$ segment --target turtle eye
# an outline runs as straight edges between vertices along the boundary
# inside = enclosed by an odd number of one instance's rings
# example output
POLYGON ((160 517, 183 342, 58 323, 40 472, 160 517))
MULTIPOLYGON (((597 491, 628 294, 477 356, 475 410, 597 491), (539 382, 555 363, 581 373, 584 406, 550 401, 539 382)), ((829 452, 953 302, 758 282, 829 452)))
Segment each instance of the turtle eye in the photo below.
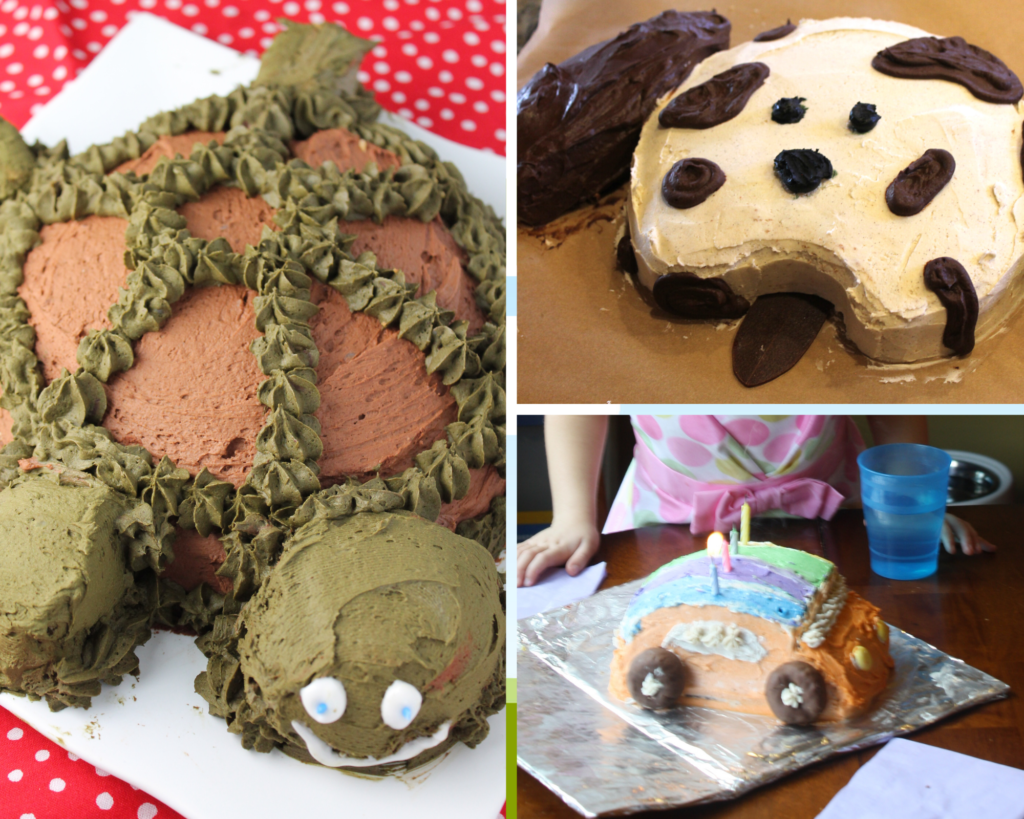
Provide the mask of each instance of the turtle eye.
POLYGON ((397 680, 389 686, 383 697, 381 704, 381 713, 384 723, 393 729, 400 730, 405 728, 415 719, 422 705, 422 695, 416 688, 404 681, 397 680))
POLYGON ((326 677, 315 680, 301 690, 300 698, 306 711, 312 719, 321 724, 329 724, 337 721, 343 716, 347 703, 347 696, 343 684, 338 680, 332 677, 326 677))

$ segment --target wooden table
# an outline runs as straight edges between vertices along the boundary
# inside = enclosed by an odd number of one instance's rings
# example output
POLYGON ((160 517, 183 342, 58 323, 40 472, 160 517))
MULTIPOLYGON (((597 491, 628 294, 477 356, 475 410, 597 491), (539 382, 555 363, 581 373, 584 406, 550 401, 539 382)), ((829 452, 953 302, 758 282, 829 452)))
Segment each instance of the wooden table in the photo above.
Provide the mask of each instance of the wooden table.
MULTIPOLYGON (((919 581, 891 581, 870 572, 866 532, 860 510, 841 510, 832 522, 792 520, 753 520, 751 539, 769 541, 819 554, 836 563, 852 588, 881 608, 886 621, 1003 681, 1015 691, 1024 691, 1024 524, 1024 509, 1019 506, 960 507, 957 513, 1000 549, 997 553, 971 557, 941 553, 937 574, 919 581)), ((838 756, 731 801, 649 815, 661 817, 741 817, 745 819, 801 819, 815 817, 877 749, 872 749, 838 756)), ((914 740, 1024 769, 1024 699, 1012 692, 1007 699, 975 707, 909 736, 914 740)), ((669 560, 704 547, 704 538, 692 536, 685 526, 658 526, 604 537, 595 562, 607 560, 608 574, 603 589, 645 576, 669 560)), ((579 816, 527 773, 518 771, 518 812, 525 819, 569 819, 579 816)), ((531 692, 519 687, 519 702, 526 702, 531 692)))

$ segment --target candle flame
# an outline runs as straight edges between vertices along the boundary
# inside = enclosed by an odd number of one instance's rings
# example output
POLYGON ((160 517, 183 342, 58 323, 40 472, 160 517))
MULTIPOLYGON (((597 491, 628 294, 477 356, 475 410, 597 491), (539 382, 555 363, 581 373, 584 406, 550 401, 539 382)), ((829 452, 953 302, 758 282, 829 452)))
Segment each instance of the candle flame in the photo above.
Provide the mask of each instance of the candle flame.
POLYGON ((715 531, 707 538, 707 551, 710 556, 717 557, 721 555, 726 540, 722 533, 715 531))

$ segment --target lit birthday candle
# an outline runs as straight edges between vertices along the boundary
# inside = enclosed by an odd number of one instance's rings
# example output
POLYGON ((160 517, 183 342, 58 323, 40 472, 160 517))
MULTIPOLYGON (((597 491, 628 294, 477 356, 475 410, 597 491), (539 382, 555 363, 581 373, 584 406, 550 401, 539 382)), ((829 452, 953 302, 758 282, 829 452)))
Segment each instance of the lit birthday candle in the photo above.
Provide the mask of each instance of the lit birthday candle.
POLYGON ((743 543, 748 543, 750 535, 750 517, 751 515, 749 503, 743 502, 741 509, 741 519, 740 542, 743 543))
POLYGON ((721 555, 723 546, 725 539, 721 533, 717 532, 713 532, 707 539, 707 552, 710 557, 717 557, 721 555))
POLYGON ((729 543, 724 541, 723 538, 722 564, 724 572, 728 573, 732 571, 729 547, 729 543))
POLYGON ((710 574, 713 594, 717 597, 720 593, 717 568, 714 562, 711 560, 710 567, 710 574))

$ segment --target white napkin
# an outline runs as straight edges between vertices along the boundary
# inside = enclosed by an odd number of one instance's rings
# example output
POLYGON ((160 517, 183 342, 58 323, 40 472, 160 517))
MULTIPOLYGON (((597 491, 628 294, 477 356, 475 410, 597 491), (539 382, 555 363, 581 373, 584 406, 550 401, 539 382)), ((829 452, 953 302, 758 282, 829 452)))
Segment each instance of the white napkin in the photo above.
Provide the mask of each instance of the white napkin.
POLYGON ((969 756, 917 742, 897 738, 892 740, 864 766, 860 768, 848 784, 833 799, 819 815, 817 819, 1024 819, 1024 770, 985 761, 969 756))
POLYGON ((543 575, 541 580, 532 586, 517 588, 517 619, 521 619, 584 599, 594 594, 606 576, 606 563, 602 562, 588 567, 574 577, 561 568, 549 571, 543 575))

